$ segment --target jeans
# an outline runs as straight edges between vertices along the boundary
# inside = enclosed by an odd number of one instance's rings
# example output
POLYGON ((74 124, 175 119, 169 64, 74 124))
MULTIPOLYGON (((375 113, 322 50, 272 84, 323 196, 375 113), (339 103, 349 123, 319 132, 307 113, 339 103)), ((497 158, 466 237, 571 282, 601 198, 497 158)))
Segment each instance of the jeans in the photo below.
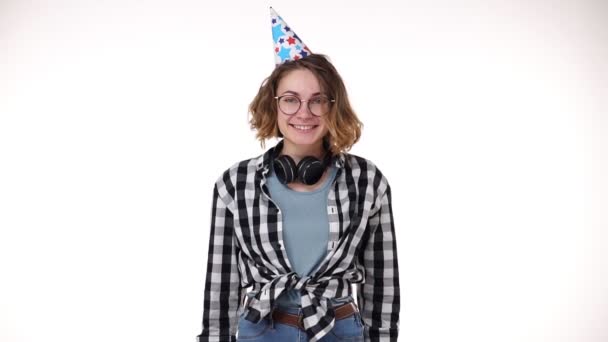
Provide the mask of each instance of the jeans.
MULTIPOLYGON (((258 323, 253 323, 245 319, 246 310, 239 315, 237 335, 237 341, 248 342, 273 342, 277 341, 284 342, 308 342, 309 340, 305 331, 293 326, 273 321, 267 316, 258 323)), ((360 314, 358 311, 352 315, 336 321, 332 330, 319 341, 324 342, 346 341, 349 342, 363 342, 363 325, 360 314)), ((275 310, 278 310, 296 315, 301 314, 301 308, 292 306, 286 307, 277 306, 275 310)), ((330 301, 333 306, 338 306, 344 303, 346 298, 352 300, 351 296, 330 301)))

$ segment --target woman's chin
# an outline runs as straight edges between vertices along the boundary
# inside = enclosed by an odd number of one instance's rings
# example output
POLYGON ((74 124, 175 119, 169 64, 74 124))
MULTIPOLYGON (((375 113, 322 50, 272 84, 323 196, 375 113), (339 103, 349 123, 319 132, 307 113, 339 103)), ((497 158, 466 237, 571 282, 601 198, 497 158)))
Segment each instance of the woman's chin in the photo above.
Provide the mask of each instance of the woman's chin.
POLYGON ((298 145, 314 145, 321 142, 322 140, 322 136, 298 136, 288 135, 290 136, 285 136, 285 140, 289 141, 291 144, 298 145))

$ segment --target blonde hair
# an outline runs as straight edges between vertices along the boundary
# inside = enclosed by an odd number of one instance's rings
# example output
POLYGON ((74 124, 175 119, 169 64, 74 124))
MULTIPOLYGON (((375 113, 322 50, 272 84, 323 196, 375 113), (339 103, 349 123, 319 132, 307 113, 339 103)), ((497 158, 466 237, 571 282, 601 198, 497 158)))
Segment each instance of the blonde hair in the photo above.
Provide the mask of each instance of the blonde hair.
POLYGON ((321 54, 311 54, 306 57, 298 60, 286 62, 276 67, 269 77, 263 81, 257 94, 249 106, 250 122, 251 129, 257 131, 256 136, 263 148, 267 139, 283 136, 278 127, 277 120, 277 102, 274 97, 280 80, 291 71, 298 69, 306 69, 312 72, 317 79, 322 90, 331 98, 335 100, 331 107, 330 112, 323 116, 328 129, 328 135, 324 138, 328 140, 331 152, 335 154, 347 151, 359 140, 363 124, 357 117, 349 102, 346 89, 342 79, 335 68, 326 56, 321 54))

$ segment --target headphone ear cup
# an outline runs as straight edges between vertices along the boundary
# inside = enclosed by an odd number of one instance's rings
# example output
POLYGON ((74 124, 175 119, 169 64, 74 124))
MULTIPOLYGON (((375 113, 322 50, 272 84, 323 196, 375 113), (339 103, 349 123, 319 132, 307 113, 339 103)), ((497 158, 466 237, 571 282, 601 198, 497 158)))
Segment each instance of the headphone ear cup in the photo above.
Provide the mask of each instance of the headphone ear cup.
POLYGON ((273 168, 276 175, 279 181, 283 184, 292 183, 296 178, 296 165, 294 161, 290 156, 286 155, 282 155, 275 158, 273 162, 273 168))
POLYGON ((302 159, 298 165, 297 169, 298 173, 298 177, 301 182, 307 185, 312 185, 318 182, 324 173, 325 167, 321 161, 314 157, 309 156, 302 159))

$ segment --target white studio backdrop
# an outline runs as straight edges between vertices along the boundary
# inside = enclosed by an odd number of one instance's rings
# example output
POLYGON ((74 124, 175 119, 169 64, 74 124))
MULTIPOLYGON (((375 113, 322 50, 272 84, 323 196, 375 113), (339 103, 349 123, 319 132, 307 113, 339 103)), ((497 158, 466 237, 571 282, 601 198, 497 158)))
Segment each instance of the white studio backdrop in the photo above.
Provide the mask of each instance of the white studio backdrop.
POLYGON ((398 245, 402 301, 400 341, 593 342, 608 341, 608 200, 608 120, 608 4, 603 1, 447 1, 189 1, 4 0, 0 2, 0 342, 59 341, 193 341, 200 330, 213 183, 232 163, 263 153, 247 123, 247 108, 262 81, 274 68, 268 6, 272 5, 313 51, 328 54, 345 79, 354 107, 365 125, 361 141, 350 151, 374 161, 391 181, 398 245))

